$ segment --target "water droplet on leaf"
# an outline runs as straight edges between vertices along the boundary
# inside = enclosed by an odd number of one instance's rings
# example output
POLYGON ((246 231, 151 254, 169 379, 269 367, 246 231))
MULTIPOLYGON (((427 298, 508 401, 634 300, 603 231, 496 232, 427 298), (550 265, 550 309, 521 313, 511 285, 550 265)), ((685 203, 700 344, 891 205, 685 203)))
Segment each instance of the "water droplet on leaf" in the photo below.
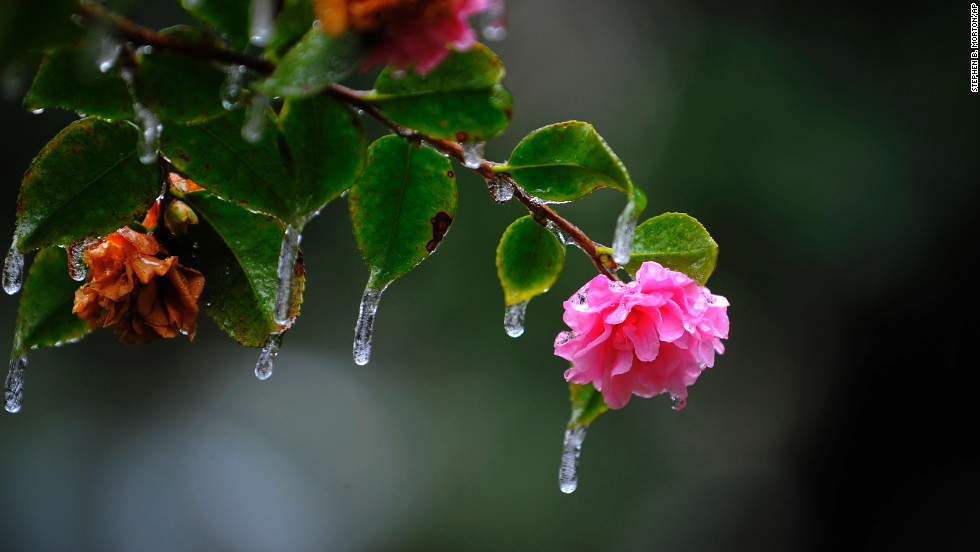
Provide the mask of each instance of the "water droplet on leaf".
POLYGON ((362 366, 367 364, 370 358, 374 321, 379 301, 385 288, 377 289, 366 287, 361 300, 355 331, 353 347, 353 355, 355 363, 362 366))
POLYGON ((505 305, 504 328, 508 336, 516 338, 522 335, 525 329, 525 315, 528 301, 523 301, 509 305, 505 305))
POLYGON ((562 453, 559 472, 559 487, 562 492, 568 494, 574 492, 577 487, 579 459, 582 445, 587 431, 588 425, 583 425, 570 429, 566 429, 565 433, 562 453))
POLYGON ((281 247, 277 270, 278 282, 274 310, 274 318, 277 324, 285 325, 289 323, 290 300, 294 269, 301 239, 300 232, 291 225, 287 225, 281 247))
POLYGON ((45 109, 43 108, 39 108, 35 109, 32 109, 31 112, 32 114, 39 115, 44 113, 45 109))
POLYGON ((24 265, 24 255, 16 246, 16 236, 11 246, 5 259, 2 277, 2 283, 4 291, 10 295, 16 294, 21 289, 24 265))
POLYGON ((11 359, 8 374, 5 381, 5 388, 4 392, 5 402, 5 410, 10 413, 16 413, 21 410, 23 393, 24 379, 24 372, 27 365, 27 358, 25 354, 11 359))
POLYGON ((265 380, 271 376, 274 368, 274 361, 279 352, 283 337, 283 333, 271 333, 268 337, 261 350, 260 355, 255 367, 255 374, 258 379, 265 380))

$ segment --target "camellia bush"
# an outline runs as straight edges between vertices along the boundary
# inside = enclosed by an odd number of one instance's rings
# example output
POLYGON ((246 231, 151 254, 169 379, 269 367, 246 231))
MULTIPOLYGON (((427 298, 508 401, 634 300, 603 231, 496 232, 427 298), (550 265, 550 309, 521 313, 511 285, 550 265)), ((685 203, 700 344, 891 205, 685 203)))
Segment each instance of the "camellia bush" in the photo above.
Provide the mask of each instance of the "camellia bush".
POLYGON ((718 247, 699 221, 683 213, 661 213, 640 222, 648 201, 610 147, 590 123, 563 120, 524 136, 504 163, 483 159, 484 143, 501 133, 511 121, 513 100, 504 83, 504 65, 491 49, 477 40, 476 21, 485 40, 502 39, 506 32, 502 0, 181 0, 180 5, 200 25, 150 29, 124 16, 128 4, 90 0, 13 0, 0 6, 0 65, 5 73, 33 75, 22 101, 28 110, 63 109, 80 114, 36 155, 21 181, 12 243, 3 268, 3 288, 21 296, 4 397, 7 412, 21 410, 27 356, 35 348, 70 344, 98 328, 111 328, 126 344, 193 335, 201 311, 240 345, 261 349, 254 373, 262 380, 270 376, 284 336, 298 320, 304 288, 304 268, 300 246, 303 229, 330 201, 346 201, 355 240, 370 272, 353 332, 353 362, 362 366, 370 360, 373 324, 381 297, 394 282, 437 250, 452 225, 457 207, 456 170, 474 171, 486 180, 490 204, 519 203, 527 210, 504 231, 495 254, 505 306, 504 327, 509 336, 521 336, 527 302, 551 288, 561 273, 568 245, 590 258, 598 274, 564 302, 566 330, 555 338, 555 354, 565 360, 571 404, 559 475, 561 491, 574 491, 579 451, 588 425, 605 411, 624 407, 632 396, 669 395, 675 410, 684 407, 688 390, 728 338, 727 300, 704 287, 716 264, 718 247), (552 205, 581 200, 598 188, 611 188, 624 194, 623 210, 611 218, 611 244, 597 243, 559 213, 552 205), (349 88, 351 77, 378 68, 371 90, 349 88), (367 117, 391 132, 369 144, 362 126, 367 117))

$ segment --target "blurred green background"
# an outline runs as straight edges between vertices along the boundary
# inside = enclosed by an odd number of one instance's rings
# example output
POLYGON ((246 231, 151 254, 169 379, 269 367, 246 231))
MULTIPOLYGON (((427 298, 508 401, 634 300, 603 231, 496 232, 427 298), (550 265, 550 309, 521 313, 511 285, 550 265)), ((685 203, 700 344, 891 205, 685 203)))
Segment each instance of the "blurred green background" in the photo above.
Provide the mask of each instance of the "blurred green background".
MULTIPOLYGON (((379 307, 371 364, 359 368, 350 359, 353 327, 367 274, 354 245, 343 200, 328 206, 303 235, 307 283, 302 317, 286 337, 273 378, 262 383, 251 374, 258 351, 243 349, 203 321, 194 344, 181 339, 125 348, 106 330, 73 346, 31 353, 22 413, 0 416, 0 551, 400 551, 463 550, 744 551, 789 550, 976 550, 980 494, 973 387, 967 383, 978 333, 978 300, 968 278, 976 247, 980 95, 969 93, 969 2, 858 6, 843 2, 509 1, 509 36, 491 46, 503 59, 515 104, 513 126, 487 146, 486 158, 502 161, 525 133, 555 121, 577 119, 593 123, 650 198, 648 213, 684 211, 701 220, 720 244, 719 266, 708 287, 732 301, 729 349, 692 389, 686 410, 672 413, 666 397, 637 400, 593 423, 582 452, 579 489, 567 497, 558 491, 557 469, 568 408, 562 361, 552 355, 552 340, 561 329, 561 302, 595 273, 587 258, 573 248, 559 283, 529 306, 527 332, 517 340, 506 337, 493 257, 499 235, 523 208, 492 204, 480 179, 461 170, 458 216, 437 254, 388 289, 379 307)), ((34 155, 72 116, 51 111, 35 116, 21 108, 15 91, 0 103, 3 131, 0 227, 12 230, 19 179, 34 155)), ((623 196, 607 189, 559 210, 598 241, 609 243, 623 196)), ((157 28, 184 21, 172 2, 142 3, 132 17, 157 28)), ((0 337, 13 332, 18 297, 1 296, 0 337)))

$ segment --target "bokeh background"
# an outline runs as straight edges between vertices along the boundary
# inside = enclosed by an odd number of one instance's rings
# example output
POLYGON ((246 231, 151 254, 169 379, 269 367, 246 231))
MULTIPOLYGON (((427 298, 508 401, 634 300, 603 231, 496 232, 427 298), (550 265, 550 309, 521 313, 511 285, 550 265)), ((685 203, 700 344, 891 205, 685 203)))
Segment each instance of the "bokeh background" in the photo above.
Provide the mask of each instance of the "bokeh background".
MULTIPOLYGON (((558 492, 557 469, 568 408, 562 361, 552 355, 552 339, 561 329, 561 302, 595 272, 585 255, 571 249, 564 273, 551 292, 531 302, 525 336, 507 338, 493 256, 500 233, 523 209, 491 203, 480 179, 461 170, 459 215, 437 254, 390 287, 380 305, 371 364, 358 368, 350 358, 352 331, 366 275, 353 241, 343 200, 333 203, 307 229, 303 241, 308 277, 302 316, 287 336, 272 379, 261 383, 251 374, 258 351, 243 349, 204 321, 194 343, 178 340, 125 348, 106 330, 68 347, 31 353, 22 413, 0 417, 0 549, 6 551, 273 551, 592 550, 615 551, 918 550, 976 550, 980 511, 975 394, 978 299, 970 278, 976 243, 980 95, 969 93, 969 3, 960 1, 858 6, 848 3, 533 0, 509 2, 509 36, 491 47, 503 58, 515 104, 513 125, 487 147, 487 159, 502 160, 525 133, 551 122, 574 119, 592 121, 651 199, 647 214, 684 211, 701 220, 720 244, 719 266, 708 286, 731 300, 729 349, 692 389, 687 409, 674 413, 665 397, 637 400, 593 423, 582 452, 579 490, 567 496, 558 492)), ((1 101, 0 227, 11 230, 20 177, 37 151, 72 117, 55 111, 33 116, 8 97, 1 101)), ((559 210, 598 241, 609 243, 623 196, 607 190, 559 210)), ((132 16, 157 28, 185 21, 172 2, 141 2, 132 16)), ((0 336, 12 335, 18 298, 1 296, 0 336)))

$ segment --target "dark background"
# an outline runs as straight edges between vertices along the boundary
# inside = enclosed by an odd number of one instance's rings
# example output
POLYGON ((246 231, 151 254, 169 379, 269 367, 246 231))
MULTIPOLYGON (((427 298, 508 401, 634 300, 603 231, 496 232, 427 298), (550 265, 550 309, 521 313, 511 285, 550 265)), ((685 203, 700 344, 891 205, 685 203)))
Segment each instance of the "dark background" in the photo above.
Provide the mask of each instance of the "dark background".
MULTIPOLYGON (((980 96, 969 92, 969 2, 940 2, 866 7, 812 2, 606 2, 540 0, 510 3, 510 36, 490 46, 503 58, 515 104, 513 125, 487 147, 487 159, 502 160, 525 133, 551 122, 576 119, 593 123, 650 198, 647 215, 682 210, 701 220, 720 244, 719 266, 708 286, 731 300, 729 348, 692 388, 687 409, 674 414, 665 397, 637 400, 593 424, 582 453, 579 490, 566 497, 556 481, 562 431, 568 412, 562 361, 552 356, 552 337, 562 329, 560 303, 595 272, 585 255, 571 249, 564 274, 550 293, 531 302, 525 336, 512 340, 502 331, 502 299, 492 259, 499 234, 523 209, 491 203, 480 179, 459 169, 460 206, 452 229, 436 255, 390 287, 379 307, 372 362, 357 368, 349 356, 357 304, 367 276, 353 242, 343 200, 329 205, 303 236, 308 276, 303 315, 287 336, 272 379, 260 383, 251 373, 258 351, 242 349, 204 321, 196 338, 125 348, 104 330, 73 346, 31 353, 22 413, 0 417, 0 550, 279 550, 692 550, 975 550, 980 512, 974 379, 978 300, 970 279, 975 252, 980 96)), ((29 114, 13 98, 0 101, 4 126, 0 185, 11 232, 19 180, 34 154, 69 120, 67 113, 29 114)), ((623 196, 607 190, 559 210, 599 242, 609 243, 623 196)), ((157 28, 183 21, 171 3, 137 9, 134 18, 157 28)), ((18 297, 0 298, 0 335, 12 335, 18 297)))

